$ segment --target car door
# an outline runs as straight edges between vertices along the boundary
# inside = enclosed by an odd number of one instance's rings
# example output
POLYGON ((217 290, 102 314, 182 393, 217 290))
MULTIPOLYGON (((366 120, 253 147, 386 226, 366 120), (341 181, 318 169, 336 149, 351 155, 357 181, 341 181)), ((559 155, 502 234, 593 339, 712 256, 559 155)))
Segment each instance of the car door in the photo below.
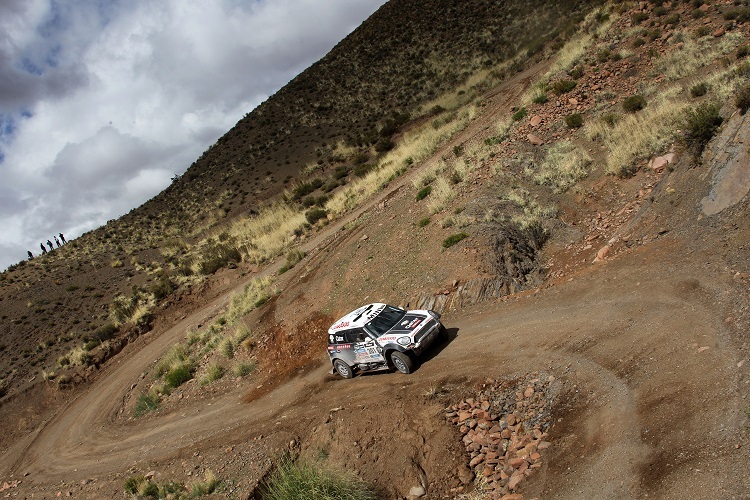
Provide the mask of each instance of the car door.
POLYGON ((362 328, 358 328, 347 331, 345 335, 345 340, 349 341, 353 347, 353 352, 357 363, 377 363, 385 360, 382 354, 382 350, 368 334, 362 328))
POLYGON ((340 359, 350 366, 354 366, 358 363, 355 357, 354 350, 354 344, 349 341, 346 337, 346 332, 337 332, 334 334, 329 334, 329 354, 332 360, 336 359, 340 359))

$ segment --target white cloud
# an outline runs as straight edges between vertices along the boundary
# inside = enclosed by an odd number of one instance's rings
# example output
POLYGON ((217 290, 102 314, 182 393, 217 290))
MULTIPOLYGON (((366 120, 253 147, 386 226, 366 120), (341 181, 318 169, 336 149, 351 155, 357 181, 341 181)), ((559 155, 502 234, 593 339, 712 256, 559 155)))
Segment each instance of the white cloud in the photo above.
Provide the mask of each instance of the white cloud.
POLYGON ((380 6, 386 0, 273 0, 231 0, 97 1, 5 0, 0 6, 0 146, 4 158, 0 164, 0 225, 3 229, 0 247, 0 269, 22 258, 41 241, 61 231, 72 237, 131 210, 166 187, 172 174, 184 171, 205 149, 259 103, 320 57, 380 6))

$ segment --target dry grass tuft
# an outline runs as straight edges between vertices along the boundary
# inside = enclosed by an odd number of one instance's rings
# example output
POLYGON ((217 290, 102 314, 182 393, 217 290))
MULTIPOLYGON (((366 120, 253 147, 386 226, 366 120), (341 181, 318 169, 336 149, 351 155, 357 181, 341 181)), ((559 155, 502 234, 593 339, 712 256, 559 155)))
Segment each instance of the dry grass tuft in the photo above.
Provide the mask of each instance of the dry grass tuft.
POLYGON ((591 158, 586 151, 570 141, 560 141, 550 147, 537 172, 528 171, 536 183, 550 187, 557 193, 564 192, 578 181, 588 175, 591 158))

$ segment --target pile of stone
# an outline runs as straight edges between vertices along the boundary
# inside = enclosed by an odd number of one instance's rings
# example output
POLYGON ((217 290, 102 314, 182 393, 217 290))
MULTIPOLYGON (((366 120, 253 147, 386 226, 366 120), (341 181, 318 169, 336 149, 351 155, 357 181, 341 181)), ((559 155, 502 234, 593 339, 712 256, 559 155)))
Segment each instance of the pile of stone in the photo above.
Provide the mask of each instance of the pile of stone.
MULTIPOLYGON (((504 381, 488 380, 476 395, 446 409, 446 418, 458 427, 469 458, 469 465, 478 479, 477 484, 486 490, 487 498, 500 498, 504 500, 522 499, 522 495, 517 493, 523 481, 543 465, 543 452, 552 445, 547 439, 551 418, 551 410, 559 392, 559 384, 552 375, 535 374, 504 381)), ((455 494, 463 491, 465 487, 458 487, 450 492, 455 494)))

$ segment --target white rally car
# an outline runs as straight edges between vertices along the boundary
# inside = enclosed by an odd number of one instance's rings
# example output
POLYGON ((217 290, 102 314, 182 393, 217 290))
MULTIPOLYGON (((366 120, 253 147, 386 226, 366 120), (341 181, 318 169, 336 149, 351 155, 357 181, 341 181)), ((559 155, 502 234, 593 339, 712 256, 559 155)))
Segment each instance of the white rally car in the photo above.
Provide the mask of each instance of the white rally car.
POLYGON ((405 374, 411 373, 415 365, 415 358, 439 337, 446 337, 446 331, 440 320, 440 314, 430 310, 412 310, 408 311, 382 303, 372 303, 359 308, 349 313, 334 323, 328 330, 328 353, 335 371, 344 378, 352 378, 356 371, 386 370, 392 367, 405 374))

